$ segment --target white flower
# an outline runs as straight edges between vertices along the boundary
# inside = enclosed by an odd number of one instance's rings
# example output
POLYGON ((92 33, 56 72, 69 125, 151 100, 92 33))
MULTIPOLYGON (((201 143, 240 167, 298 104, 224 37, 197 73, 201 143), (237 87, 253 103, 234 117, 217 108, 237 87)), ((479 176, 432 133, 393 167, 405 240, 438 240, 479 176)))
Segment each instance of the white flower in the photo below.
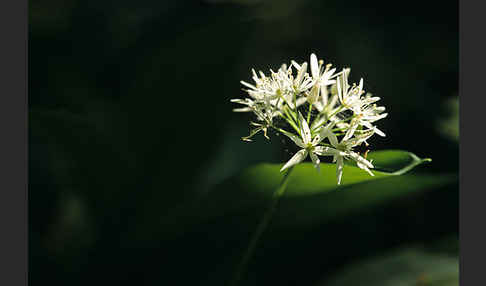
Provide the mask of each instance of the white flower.
POLYGON ((292 61, 292 65, 296 68, 297 72, 297 75, 293 82, 294 91, 297 93, 300 93, 305 91, 309 89, 312 85, 312 79, 307 72, 307 62, 305 62, 301 65, 300 65, 294 61, 292 61))
POLYGON ((343 69, 341 78, 337 80, 337 92, 339 100, 343 107, 350 109, 354 108, 356 105, 360 105, 362 104, 361 100, 361 96, 363 92, 363 79, 361 78, 358 86, 354 85, 350 87, 348 83, 348 78, 350 69, 343 69))
POLYGON ((252 100, 247 98, 245 99, 232 99, 229 101, 236 103, 246 105, 247 107, 238 108, 234 108, 233 111, 234 112, 249 112, 253 111, 253 107, 255 106, 255 102, 252 100))
POLYGON ((325 137, 323 135, 325 132, 321 132, 312 138, 310 129, 306 121, 303 117, 299 111, 300 130, 301 138, 291 133, 287 132, 282 132, 287 136, 298 146, 302 149, 297 152, 281 169, 280 171, 282 171, 301 162, 306 159, 307 155, 309 155, 316 169, 319 170, 320 160, 317 155, 323 155, 330 148, 322 146, 317 146, 322 142, 325 137))
POLYGON ((351 158, 356 162, 358 167, 368 172, 372 176, 374 176, 372 172, 369 169, 374 167, 371 162, 367 160, 351 149, 354 147, 360 145, 373 135, 373 130, 370 132, 366 132, 361 135, 351 139, 343 139, 339 143, 336 136, 330 129, 326 128, 327 129, 323 129, 324 136, 328 138, 331 144, 335 148, 329 148, 324 152, 323 156, 328 155, 333 155, 333 162, 336 162, 336 173, 338 184, 338 186, 341 182, 345 158, 351 158))
POLYGON ((365 127, 369 129, 374 129, 376 134, 381 135, 379 136, 385 137, 385 133, 384 133, 375 126, 372 125, 372 123, 384 118, 389 114, 383 112, 385 111, 385 107, 381 106, 377 106, 377 105, 373 103, 377 101, 381 98, 377 97, 371 97, 371 94, 367 94, 366 98, 363 101, 364 104, 360 106, 356 106, 353 110, 354 114, 359 121, 357 124, 365 127))
POLYGON ((318 101, 320 94, 322 102, 320 102, 319 107, 327 104, 328 98, 327 86, 331 85, 336 82, 333 78, 333 75, 336 69, 330 69, 331 65, 326 65, 325 70, 322 69, 323 61, 318 62, 316 55, 313 52, 310 57, 310 61, 312 78, 312 87, 309 93, 308 98, 309 103, 313 104, 318 101))
POLYGON ((270 71, 272 72, 270 77, 266 77, 264 73, 260 71, 260 77, 258 77, 254 69, 252 69, 253 79, 257 85, 253 85, 244 81, 240 81, 241 84, 249 88, 245 90, 251 97, 257 100, 271 101, 272 100, 277 99, 282 95, 288 92, 291 87, 291 81, 288 76, 288 72, 284 70, 282 66, 277 73, 270 71))
POLYGON ((325 69, 323 70, 322 68, 323 62, 322 60, 319 64, 315 54, 311 54, 310 60, 312 77, 314 81, 314 85, 325 86, 327 86, 332 84, 336 82, 336 81, 331 78, 335 77, 333 75, 336 69, 335 68, 331 69, 330 70, 331 65, 326 65, 325 69))
POLYGON ((348 80, 350 69, 346 68, 335 74, 336 69, 329 64, 325 66, 323 61, 318 59, 315 54, 311 54, 309 65, 305 62, 301 64, 291 61, 290 65, 283 64, 277 71, 270 70, 270 75, 266 76, 262 71, 257 72, 252 68, 252 77, 254 85, 241 80, 249 97, 244 99, 232 99, 231 102, 243 105, 243 107, 235 108, 234 112, 253 112, 258 122, 251 122, 252 128, 249 136, 241 138, 246 141, 251 141, 251 137, 263 130, 264 136, 268 139, 267 132, 270 128, 289 137, 300 149, 281 169, 282 171, 303 161, 310 155, 313 164, 318 170, 320 162, 319 156, 332 156, 337 167, 336 172, 338 184, 341 184, 344 163, 345 159, 354 160, 358 167, 373 175, 370 170, 374 165, 352 149, 362 144, 369 144, 365 141, 375 133, 381 136, 386 135, 374 125, 374 122, 386 117, 385 108, 375 104, 381 99, 368 94, 364 95, 362 78, 358 84, 349 85, 348 80), (307 102, 310 103, 305 117, 299 112, 299 107, 307 102), (320 112, 313 114, 313 106, 320 112), (326 137, 330 143, 322 142, 326 137))
POLYGON ((360 126, 366 127, 369 130, 374 129, 375 133, 385 138, 385 133, 380 130, 375 126, 372 123, 386 117, 388 113, 381 113, 386 109, 383 107, 379 107, 374 104, 369 104, 379 100, 379 97, 372 97, 369 95, 360 102, 361 103, 357 103, 352 107, 353 115, 349 127, 344 138, 347 139, 351 138, 357 128, 360 126))

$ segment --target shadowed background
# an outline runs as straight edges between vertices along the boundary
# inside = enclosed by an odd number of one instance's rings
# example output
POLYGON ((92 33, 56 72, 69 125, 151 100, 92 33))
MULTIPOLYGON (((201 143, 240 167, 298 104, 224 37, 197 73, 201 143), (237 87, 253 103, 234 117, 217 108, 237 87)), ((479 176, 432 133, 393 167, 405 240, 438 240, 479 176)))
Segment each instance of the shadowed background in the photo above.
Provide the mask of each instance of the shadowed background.
MULTIPOLYGON (((363 76, 366 90, 381 98, 389 113, 377 126, 388 135, 384 139, 377 136, 370 141, 373 149, 403 149, 434 161, 419 171, 430 173, 458 173, 458 154, 457 121, 454 117, 458 87, 458 13, 456 0, 437 3, 421 1, 396 2, 350 1, 260 1, 256 0, 210 1, 125 1, 31 0, 29 11, 29 265, 31 285, 203 285, 219 285, 216 278, 232 272, 231 263, 225 268, 228 250, 200 233, 210 233, 214 237, 244 232, 230 221, 217 223, 210 229, 192 230, 177 240, 168 239, 158 227, 171 209, 208 193, 218 184, 248 166, 262 162, 283 162, 289 158, 277 140, 269 141, 258 135, 252 143, 241 142, 240 137, 248 134, 250 114, 233 114, 230 99, 244 96, 239 80, 251 81, 251 67, 266 72, 290 61, 307 61, 312 52, 338 68, 351 67, 351 79, 356 82, 363 76)), ((256 254, 254 271, 250 271, 250 285, 316 285, 360 259, 375 256, 404 245, 422 245, 455 258, 458 226, 458 191, 456 185, 429 195, 416 196, 318 227, 312 235, 281 233, 272 245, 262 246, 266 254, 256 254), (314 247, 320 243, 332 244, 336 253, 327 253, 314 247), (299 260, 284 261, 288 256, 299 260)), ((427 259, 407 252, 402 258, 427 259)))

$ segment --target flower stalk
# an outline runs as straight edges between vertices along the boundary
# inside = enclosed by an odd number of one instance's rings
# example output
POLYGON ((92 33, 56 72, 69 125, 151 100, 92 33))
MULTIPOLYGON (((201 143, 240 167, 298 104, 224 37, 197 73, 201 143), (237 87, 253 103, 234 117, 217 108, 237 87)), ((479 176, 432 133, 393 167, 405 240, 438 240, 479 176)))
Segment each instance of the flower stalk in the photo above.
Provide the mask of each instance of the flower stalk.
POLYGON ((230 281, 230 286, 234 286, 238 285, 243 275, 246 271, 249 262, 256 248, 258 242, 260 238, 263 234, 267 227, 276 209, 280 199, 283 195, 286 189, 290 175, 292 171, 292 168, 289 168, 285 174, 280 184, 276 190, 273 194, 269 207, 266 210, 254 233, 252 235, 248 246, 240 262, 237 267, 236 271, 231 282, 230 281))

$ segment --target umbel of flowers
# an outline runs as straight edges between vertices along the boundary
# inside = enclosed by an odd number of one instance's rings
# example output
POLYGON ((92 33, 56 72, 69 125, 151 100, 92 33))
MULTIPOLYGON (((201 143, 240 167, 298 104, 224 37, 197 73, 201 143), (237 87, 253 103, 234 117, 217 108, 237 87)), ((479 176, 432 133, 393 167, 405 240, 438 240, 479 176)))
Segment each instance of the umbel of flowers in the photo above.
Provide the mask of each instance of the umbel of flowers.
POLYGON ((367 140, 375 134, 385 136, 373 123, 387 116, 384 107, 375 105, 381 99, 364 92, 362 78, 358 84, 348 84, 348 77, 351 69, 345 68, 338 72, 330 64, 324 65, 323 60, 318 60, 315 54, 310 55, 310 68, 307 62, 299 64, 292 60, 290 65, 283 64, 276 72, 271 69, 269 77, 259 70, 258 74, 252 69, 254 85, 241 80, 249 97, 242 99, 231 99, 232 102, 244 105, 244 107, 234 109, 235 112, 253 112, 256 117, 254 122, 249 123, 253 126, 249 136, 241 138, 246 141, 251 141, 251 137, 261 131, 268 140, 267 132, 270 128, 288 137, 300 148, 281 169, 282 171, 302 162, 309 156, 315 167, 319 170, 320 157, 331 156, 336 164, 337 183, 341 184, 344 160, 354 160, 357 166, 372 175, 372 162, 366 159, 366 152, 363 157, 354 149, 361 145, 368 146, 367 140))

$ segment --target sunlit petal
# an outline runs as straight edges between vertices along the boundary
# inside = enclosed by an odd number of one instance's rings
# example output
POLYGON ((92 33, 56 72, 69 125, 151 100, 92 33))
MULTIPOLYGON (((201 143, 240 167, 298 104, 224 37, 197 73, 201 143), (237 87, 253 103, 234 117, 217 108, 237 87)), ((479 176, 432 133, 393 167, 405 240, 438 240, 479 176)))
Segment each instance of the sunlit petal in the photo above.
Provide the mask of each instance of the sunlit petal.
POLYGON ((307 156, 307 150, 303 149, 299 151, 282 167, 280 171, 282 171, 295 165, 303 161, 307 156))

